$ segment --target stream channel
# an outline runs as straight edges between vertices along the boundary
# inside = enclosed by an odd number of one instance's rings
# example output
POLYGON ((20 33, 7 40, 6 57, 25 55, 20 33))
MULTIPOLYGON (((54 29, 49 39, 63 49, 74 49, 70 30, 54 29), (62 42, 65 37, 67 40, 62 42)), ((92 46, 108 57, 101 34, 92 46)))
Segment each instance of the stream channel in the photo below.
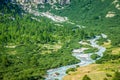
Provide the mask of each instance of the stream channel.
MULTIPOLYGON (((62 80, 62 79, 66 74, 67 76, 66 71, 67 69, 76 67, 77 65, 81 66, 85 66, 91 64, 95 62, 95 60, 93 60, 89 57, 94 53, 84 54, 84 50, 88 49, 86 48, 81 48, 79 49, 75 49, 72 51, 72 55, 78 59, 79 61, 80 59, 80 62, 76 64, 64 66, 57 68, 48 70, 47 72, 47 76, 46 76, 45 80, 62 80), (56 73, 59 73, 59 75, 56 75, 56 73)), ((97 48, 98 48, 98 52, 95 52, 95 54, 97 54, 101 57, 97 58, 97 60, 101 58, 102 57, 104 52, 105 52, 106 48, 101 46, 97 44, 97 40, 102 36, 96 36, 95 38, 87 40, 90 42, 90 46, 97 48)))

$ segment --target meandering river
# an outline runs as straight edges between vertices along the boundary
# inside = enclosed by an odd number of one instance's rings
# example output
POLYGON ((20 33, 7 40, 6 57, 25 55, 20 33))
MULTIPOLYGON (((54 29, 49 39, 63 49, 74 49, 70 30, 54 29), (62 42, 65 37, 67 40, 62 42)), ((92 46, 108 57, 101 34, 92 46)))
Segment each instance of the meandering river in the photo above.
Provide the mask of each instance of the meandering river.
MULTIPOLYGON (((81 48, 79 49, 75 49, 73 50, 73 54, 72 55, 81 61, 82 62, 80 62, 76 64, 65 66, 53 69, 51 69, 47 71, 47 75, 45 80, 62 80, 62 79, 66 74, 67 76, 66 71, 67 69, 76 67, 76 65, 83 66, 85 66, 95 62, 95 60, 93 60, 90 58, 90 54, 91 55, 94 53, 84 54, 84 52, 83 51, 87 48, 81 48), (60 73, 59 74, 59 75, 56 74, 60 73)), ((105 52, 106 48, 99 45, 98 45, 96 41, 100 38, 100 36, 96 36, 95 38, 88 40, 90 41, 90 45, 93 47, 94 47, 98 48, 98 52, 95 53, 102 57, 103 56, 103 52, 105 52)))

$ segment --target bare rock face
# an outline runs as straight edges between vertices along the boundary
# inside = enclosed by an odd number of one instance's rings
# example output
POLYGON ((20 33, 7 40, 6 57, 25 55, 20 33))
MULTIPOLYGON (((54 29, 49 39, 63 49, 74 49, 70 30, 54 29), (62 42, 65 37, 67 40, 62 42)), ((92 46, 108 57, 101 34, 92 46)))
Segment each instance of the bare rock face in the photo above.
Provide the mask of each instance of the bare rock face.
POLYGON ((27 3, 32 2, 30 3, 42 4, 47 3, 51 4, 58 3, 62 5, 66 4, 70 4, 70 0, 10 0, 14 2, 27 3))
POLYGON ((62 5, 66 4, 70 4, 70 0, 60 0, 60 4, 62 5))

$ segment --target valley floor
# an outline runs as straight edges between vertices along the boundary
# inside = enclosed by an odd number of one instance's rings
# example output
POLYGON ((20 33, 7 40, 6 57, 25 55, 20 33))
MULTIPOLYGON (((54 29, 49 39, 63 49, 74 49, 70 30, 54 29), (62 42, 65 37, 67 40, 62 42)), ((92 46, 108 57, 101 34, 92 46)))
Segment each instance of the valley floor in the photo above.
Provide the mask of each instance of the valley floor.
MULTIPOLYGON (((119 72, 120 68, 120 59, 116 59, 118 60, 111 60, 102 64, 96 64, 96 63, 86 66, 77 68, 77 71, 73 72, 71 72, 62 79, 64 80, 83 80, 83 78, 86 74, 91 80, 113 80, 114 74, 114 72, 118 70, 119 72)), ((118 55, 119 53, 119 48, 118 47, 116 48, 111 48, 110 42, 106 43, 104 43, 103 46, 106 47, 109 51, 111 49, 112 50, 111 53, 108 54, 118 55)), ((118 80, 120 80, 119 78, 118 80)))

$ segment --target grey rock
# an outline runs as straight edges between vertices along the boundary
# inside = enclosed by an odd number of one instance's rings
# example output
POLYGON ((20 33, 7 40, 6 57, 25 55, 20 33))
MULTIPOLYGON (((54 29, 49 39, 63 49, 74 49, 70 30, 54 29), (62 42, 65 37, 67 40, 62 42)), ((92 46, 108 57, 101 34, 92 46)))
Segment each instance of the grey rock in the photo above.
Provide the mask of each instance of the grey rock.
POLYGON ((12 0, 10 1, 14 2, 27 3, 32 2, 30 3, 42 4, 47 3, 51 4, 58 3, 61 5, 68 4, 70 4, 70 0, 12 0))

